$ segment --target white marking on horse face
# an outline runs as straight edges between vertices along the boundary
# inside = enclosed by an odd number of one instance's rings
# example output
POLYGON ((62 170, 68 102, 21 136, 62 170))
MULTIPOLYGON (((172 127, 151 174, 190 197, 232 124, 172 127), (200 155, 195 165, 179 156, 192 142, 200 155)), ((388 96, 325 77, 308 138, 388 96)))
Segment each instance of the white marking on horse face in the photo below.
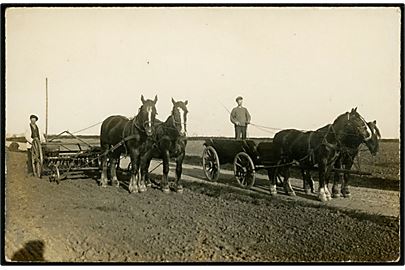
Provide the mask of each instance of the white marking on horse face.
POLYGON ((184 133, 186 132, 185 129, 184 112, 185 113, 183 109, 179 107, 176 109, 178 109, 180 116, 181 132, 184 133))
POLYGON ((367 131, 369 135, 365 138, 365 141, 367 141, 371 139, 372 137, 373 131, 372 133, 371 129, 367 123, 364 119, 364 118, 361 117, 362 120, 366 127, 367 131))
POLYGON ((152 125, 151 117, 152 113, 152 108, 150 107, 147 108, 148 118, 148 125, 150 129, 152 125))

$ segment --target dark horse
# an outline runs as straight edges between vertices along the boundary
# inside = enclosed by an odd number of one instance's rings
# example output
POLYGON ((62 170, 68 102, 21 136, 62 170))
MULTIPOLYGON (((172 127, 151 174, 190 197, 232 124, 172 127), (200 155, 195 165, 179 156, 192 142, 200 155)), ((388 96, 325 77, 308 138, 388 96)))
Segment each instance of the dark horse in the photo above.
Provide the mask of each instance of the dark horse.
MULTIPOLYGON (((341 139, 342 144, 340 154, 337 160, 334 165, 335 168, 340 169, 350 170, 352 168, 355 157, 359 154, 360 146, 363 142, 366 145, 372 155, 374 156, 378 153, 379 149, 379 140, 381 136, 379 129, 377 128, 376 121, 367 123, 373 135, 369 138, 364 139, 360 136, 355 134, 347 134, 341 139)), ((344 173, 335 172, 332 190, 332 197, 340 197, 340 192, 345 197, 350 197, 349 183, 350 177, 349 179, 350 174, 344 173), (341 188, 339 193, 338 185, 341 179, 341 188)))
MULTIPOLYGON (((298 162, 302 169, 308 171, 316 165, 318 166, 319 180, 319 199, 324 202, 332 198, 327 186, 328 180, 332 167, 336 161, 340 154, 340 149, 342 144, 341 140, 346 134, 354 132, 366 140, 372 137, 370 128, 358 112, 356 108, 337 117, 333 123, 325 126, 315 131, 311 131, 305 132, 293 129, 285 130, 278 132, 273 139, 274 150, 278 156, 279 163, 288 165, 278 168, 284 177, 284 188, 288 195, 295 195, 295 194, 289 182, 289 169, 294 161, 298 162)), ((271 183, 270 190, 272 194, 276 194, 276 181, 277 169, 269 170, 269 176, 271 183)))
MULTIPOLYGON (((361 144, 365 144, 369 150, 372 155, 375 156, 379 149, 379 140, 381 137, 380 132, 376 125, 376 121, 366 123, 369 127, 372 134, 370 138, 365 139, 360 135, 356 133, 356 130, 348 130, 344 135, 341 140, 340 153, 334 165, 335 168, 340 169, 350 170, 358 153, 360 149, 361 144)), ((332 197, 339 197, 340 195, 338 188, 339 183, 342 178, 342 185, 341 192, 344 197, 349 197, 350 193, 348 186, 349 178, 350 174, 346 173, 334 172, 334 179, 332 191, 332 197)), ((314 193, 314 182, 311 176, 310 171, 301 166, 300 167, 303 179, 304 189, 307 194, 314 193)))
POLYGON ((149 181, 148 169, 152 158, 158 158, 163 160, 163 174, 161 184, 162 191, 166 193, 170 192, 168 181, 169 164, 170 158, 175 158, 176 162, 176 176, 175 187, 176 191, 180 193, 183 192, 183 188, 180 182, 182 171, 182 166, 185 155, 185 150, 187 142, 187 117, 188 111, 187 107, 188 101, 176 101, 172 98, 173 107, 170 115, 165 122, 155 123, 156 131, 153 137, 153 140, 147 140, 154 146, 148 150, 142 158, 141 167, 141 176, 143 181, 149 181))
POLYGON ((115 115, 116 116, 111 116, 104 120, 101 127, 100 142, 102 150, 102 153, 109 150, 112 146, 117 145, 125 139, 123 145, 112 151, 107 155, 103 155, 101 160, 102 168, 102 173, 100 183, 101 186, 106 187, 108 179, 107 174, 107 159, 109 157, 112 182, 112 186, 119 186, 119 182, 116 175, 116 170, 121 154, 129 154, 131 159, 132 174, 128 188, 130 193, 139 191, 142 192, 146 191, 146 187, 144 181, 139 181, 139 167, 141 154, 146 151, 145 147, 145 143, 148 137, 152 136, 154 132, 154 123, 155 123, 157 95, 154 100, 145 100, 142 94, 141 98, 142 104, 137 115, 131 120, 123 116, 115 115))

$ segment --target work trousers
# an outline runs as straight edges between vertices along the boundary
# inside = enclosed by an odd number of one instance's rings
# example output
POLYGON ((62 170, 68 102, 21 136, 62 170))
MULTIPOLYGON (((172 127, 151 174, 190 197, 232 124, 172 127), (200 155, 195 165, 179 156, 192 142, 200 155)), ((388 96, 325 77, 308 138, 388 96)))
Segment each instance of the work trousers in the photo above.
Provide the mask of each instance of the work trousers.
POLYGON ((32 163, 31 148, 28 148, 27 151, 27 172, 28 174, 33 173, 32 163))
POLYGON ((235 125, 235 139, 246 139, 247 131, 247 126, 241 126, 235 125))

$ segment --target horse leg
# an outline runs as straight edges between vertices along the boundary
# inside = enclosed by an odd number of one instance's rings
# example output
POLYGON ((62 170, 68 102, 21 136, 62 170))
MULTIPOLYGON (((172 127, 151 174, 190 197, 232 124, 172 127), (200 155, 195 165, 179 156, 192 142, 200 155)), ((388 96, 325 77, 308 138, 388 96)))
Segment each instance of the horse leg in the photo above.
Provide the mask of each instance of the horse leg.
POLYGON ((167 150, 165 150, 162 155, 163 163, 163 172, 161 184, 162 191, 165 193, 169 193, 170 191, 169 185, 168 182, 169 164, 170 158, 169 151, 167 150))
POLYGON ((327 167, 325 178, 325 193, 327 200, 331 200, 332 198, 331 192, 329 190, 329 181, 331 173, 331 167, 329 167, 331 166, 327 167))
POLYGON ((135 150, 131 150, 130 154, 132 167, 132 172, 128 189, 130 193, 138 192, 138 172, 139 168, 138 167, 139 163, 138 158, 139 160, 139 150, 137 149, 133 149, 135 150))
POLYGON ((306 194, 310 194, 312 189, 313 192, 313 183, 310 183, 313 181, 309 171, 308 171, 303 168, 301 168, 301 172, 303 180, 303 187, 306 194))
POLYGON ((340 196, 339 183, 340 183, 343 176, 341 173, 335 172, 334 171, 334 176, 332 190, 332 197, 335 198, 339 198, 340 196))
MULTIPOLYGON (((339 183, 342 181, 340 181, 342 178, 342 174, 337 172, 334 172, 334 176, 332 190, 332 197, 335 198, 339 198, 340 196, 339 183)), ((334 168, 338 168, 337 169, 341 168, 341 164, 340 159, 336 161, 334 165, 334 168)))
POLYGON ((149 150, 141 157, 140 162, 141 179, 140 182, 140 192, 144 192, 148 189, 147 188, 145 184, 145 180, 148 176, 148 170, 151 158, 151 151, 149 150))
POLYGON ((276 173, 277 169, 268 169, 267 172, 268 172, 268 176, 270 184, 270 193, 271 195, 275 195, 277 194, 276 181, 276 173))
MULTIPOLYGON (((101 160, 101 168, 102 166, 101 178, 99 184, 102 187, 107 187, 108 178, 107 171, 107 155, 102 155, 101 160)), ((102 149, 101 153, 105 153, 108 149, 109 148, 108 145, 102 145, 102 149)))
POLYGON ((145 180, 146 187, 151 187, 152 185, 152 183, 150 179, 149 169, 150 167, 151 160, 150 158, 147 162, 146 160, 146 165, 145 180))
POLYGON ((308 182, 311 192, 311 193, 315 193, 314 185, 314 181, 310 171, 308 171, 308 182))
POLYGON ((179 155, 176 159, 176 184, 175 182, 176 188, 176 192, 181 193, 183 192, 183 188, 181 184, 180 185, 180 181, 182 173, 182 166, 185 154, 184 151, 183 153, 179 155))
POLYGON ((305 172, 303 168, 299 169, 301 170, 301 173, 303 181, 303 189, 306 190, 307 188, 306 176, 305 172))
POLYGON ((323 162, 320 162, 319 167, 319 188, 318 197, 320 200, 320 201, 324 202, 328 201, 328 200, 325 189, 325 180, 327 172, 327 165, 326 167, 327 162, 323 160, 323 162))
POLYGON ((291 186, 289 179, 290 173, 290 169, 291 168, 287 167, 283 170, 284 172, 284 189, 287 194, 287 195, 292 196, 296 196, 296 195, 292 187, 291 186))
POLYGON ((116 173, 117 166, 118 166, 119 157, 118 155, 118 159, 116 155, 114 155, 111 159, 111 163, 110 168, 111 176, 112 180, 111 185, 117 187, 119 187, 119 182, 116 173))
MULTIPOLYGON (((348 173, 344 173, 342 178, 343 178, 342 184, 341 186, 341 190, 343 197, 347 198, 351 197, 351 194, 349 188, 349 180, 350 176, 348 173)), ((346 170, 350 170, 353 164, 353 161, 348 160, 344 167, 346 170)))

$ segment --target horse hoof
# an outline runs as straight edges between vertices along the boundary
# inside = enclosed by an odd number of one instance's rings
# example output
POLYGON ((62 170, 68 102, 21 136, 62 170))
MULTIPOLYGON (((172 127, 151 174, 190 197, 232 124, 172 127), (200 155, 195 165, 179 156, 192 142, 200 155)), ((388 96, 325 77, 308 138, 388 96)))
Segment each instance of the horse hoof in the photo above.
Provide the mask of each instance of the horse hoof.
POLYGON ((99 185, 104 188, 108 186, 107 185, 105 182, 100 182, 99 185))
POLYGON ((112 186, 117 187, 119 187, 120 184, 118 180, 113 180, 112 182, 112 186))
POLYGON ((170 188, 169 187, 166 187, 162 188, 163 193, 170 193, 170 188))
POLYGON ((138 188, 130 185, 128 188, 129 192, 130 193, 134 193, 138 192, 138 188))
POLYGON ((276 185, 270 185, 270 189, 268 190, 270 190, 270 194, 272 195, 276 195, 277 194, 277 190, 276 185))
POLYGON ((152 185, 152 183, 151 182, 147 182, 146 185, 146 187, 151 187, 152 185))
POLYGON ((143 186, 139 188, 139 193, 142 193, 147 191, 147 190, 146 186, 143 186))
POLYGON ((340 193, 333 193, 332 196, 332 198, 340 198, 340 193))
POLYGON ((351 197, 351 193, 343 193, 343 197, 346 198, 350 198, 351 197))
POLYGON ((290 196, 296 196, 295 191, 291 188, 285 188, 284 190, 287 195, 290 196))
POLYGON ((318 197, 321 202, 327 202, 328 201, 326 196, 323 194, 324 195, 319 195, 318 197))
POLYGON ((178 193, 183 193, 183 187, 181 186, 177 186, 176 191, 178 193))

